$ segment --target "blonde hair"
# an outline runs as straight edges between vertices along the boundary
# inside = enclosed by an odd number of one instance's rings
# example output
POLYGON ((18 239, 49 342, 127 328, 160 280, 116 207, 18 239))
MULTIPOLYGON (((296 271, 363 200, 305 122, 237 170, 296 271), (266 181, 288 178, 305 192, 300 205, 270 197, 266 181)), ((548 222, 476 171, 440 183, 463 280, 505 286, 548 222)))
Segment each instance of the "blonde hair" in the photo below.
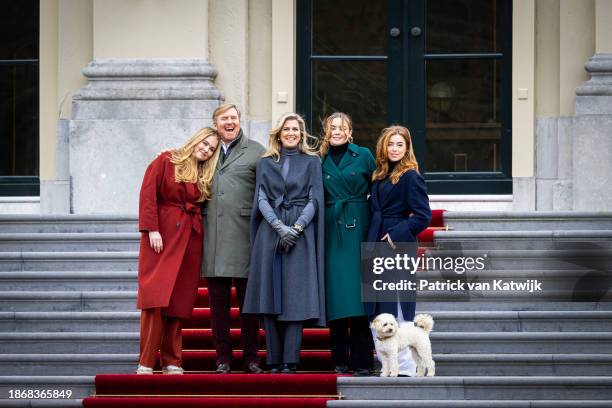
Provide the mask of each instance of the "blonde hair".
POLYGON ((229 103, 224 103, 220 105, 214 110, 212 115, 213 123, 214 124, 216 123, 216 119, 223 113, 230 109, 234 108, 237 112, 239 119, 241 115, 241 114, 239 109, 237 105, 229 103))
POLYGON ((316 138, 308 134, 306 130, 306 125, 304 119, 299 115, 295 113, 287 113, 280 118, 276 127, 270 130, 269 135, 268 148, 262 157, 273 157, 276 161, 280 161, 280 154, 282 143, 281 145, 280 136, 281 132, 286 122, 290 120, 297 120, 300 131, 300 141, 298 145, 298 150, 304 153, 312 155, 318 155, 309 145, 308 141, 311 140, 316 141, 316 138))
POLYGON ((410 133, 408 129, 402 126, 391 126, 382 130, 376 146, 376 169, 372 176, 372 181, 382 180, 386 178, 389 169, 388 162, 388 144, 391 137, 395 135, 399 135, 406 141, 406 152, 404 156, 397 165, 390 176, 391 184, 397 184, 402 175, 409 170, 419 171, 419 167, 415 157, 410 133))
POLYGON ((175 181, 178 183, 196 183, 197 187, 201 194, 197 201, 200 202, 210 199, 211 195, 210 188, 217 164, 220 149, 216 149, 212 157, 202 162, 193 157, 193 153, 197 145, 207 138, 214 137, 218 139, 217 132, 209 127, 199 129, 181 148, 171 150, 170 162, 175 165, 175 181))
POLYGON ((340 117, 342 124, 342 132, 346 134, 350 134, 348 137, 348 143, 352 143, 353 139, 352 135, 353 127, 352 122, 350 118, 347 114, 340 112, 336 112, 327 117, 323 122, 322 126, 323 134, 321 138, 321 143, 319 149, 319 155, 324 156, 328 151, 330 144, 330 140, 332 133, 331 129, 333 120, 340 117), (346 131, 344 127, 346 125, 347 129, 346 131))

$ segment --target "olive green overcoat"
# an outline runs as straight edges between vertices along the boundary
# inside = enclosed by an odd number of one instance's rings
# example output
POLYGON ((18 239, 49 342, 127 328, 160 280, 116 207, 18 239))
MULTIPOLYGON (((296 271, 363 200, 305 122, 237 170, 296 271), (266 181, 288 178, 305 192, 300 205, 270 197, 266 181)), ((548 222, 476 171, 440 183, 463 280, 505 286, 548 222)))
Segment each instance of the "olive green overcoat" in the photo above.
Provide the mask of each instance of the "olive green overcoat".
POLYGON ((263 146, 254 140, 250 140, 243 134, 240 140, 222 164, 220 159, 212 183, 212 197, 207 203, 203 210, 204 218, 204 258, 202 264, 201 276, 210 277, 230 277, 247 278, 248 274, 250 251, 250 219, 255 185, 257 164, 265 150, 263 146))

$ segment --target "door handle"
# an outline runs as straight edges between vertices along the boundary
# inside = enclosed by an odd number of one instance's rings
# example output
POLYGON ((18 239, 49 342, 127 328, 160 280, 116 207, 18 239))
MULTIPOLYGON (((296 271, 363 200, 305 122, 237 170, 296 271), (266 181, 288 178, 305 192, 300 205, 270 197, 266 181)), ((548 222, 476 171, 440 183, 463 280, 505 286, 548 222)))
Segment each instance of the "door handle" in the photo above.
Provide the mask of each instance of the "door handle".
POLYGON ((417 37, 421 35, 422 34, 422 30, 420 27, 416 26, 411 28, 410 32, 413 37, 417 37))

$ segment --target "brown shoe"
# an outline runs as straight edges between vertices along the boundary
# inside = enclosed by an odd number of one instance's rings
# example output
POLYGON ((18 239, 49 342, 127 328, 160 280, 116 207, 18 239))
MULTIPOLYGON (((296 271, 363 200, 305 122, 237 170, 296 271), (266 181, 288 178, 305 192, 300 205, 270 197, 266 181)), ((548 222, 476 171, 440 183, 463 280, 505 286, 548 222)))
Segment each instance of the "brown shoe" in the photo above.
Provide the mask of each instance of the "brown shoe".
POLYGON ((261 374, 264 372, 263 369, 262 370, 257 362, 250 362, 245 370, 246 373, 257 374, 261 374))
POLYGON ((227 363, 221 363, 217 365, 216 373, 219 374, 229 374, 231 371, 230 365, 227 363))

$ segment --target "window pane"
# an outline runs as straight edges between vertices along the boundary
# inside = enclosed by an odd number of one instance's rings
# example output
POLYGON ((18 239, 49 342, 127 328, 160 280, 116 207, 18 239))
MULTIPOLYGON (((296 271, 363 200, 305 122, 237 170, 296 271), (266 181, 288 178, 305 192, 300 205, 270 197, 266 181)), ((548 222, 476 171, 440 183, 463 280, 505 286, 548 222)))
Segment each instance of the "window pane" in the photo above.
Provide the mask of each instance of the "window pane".
POLYGON ((3 1, 0 16, 0 60, 5 59, 38 59, 39 0, 22 0, 20 1, 3 1))
POLYGON ((499 52, 501 48, 499 30, 498 32, 499 23, 496 18, 500 0, 427 0, 427 43, 426 47, 427 53, 476 53, 499 52))
POLYGON ((353 0, 313 0, 313 54, 318 55, 385 55, 387 32, 387 1, 353 0))
POLYGON ((33 63, 28 65, 6 65, 0 66, 0 176, 29 175, 38 175, 39 166, 38 159, 38 65, 33 63))
POLYGON ((427 62, 427 110, 426 129, 427 151, 427 171, 439 172, 500 171, 500 140, 501 136, 500 99, 501 86, 500 63, 494 60, 435 60, 427 62))
POLYGON ((386 77, 386 62, 347 62, 314 61, 313 66, 313 96, 312 117, 313 135, 320 136, 322 120, 331 113, 338 111, 346 112, 352 118, 354 127, 353 137, 357 144, 372 148, 382 128, 385 127, 387 90, 386 77))

